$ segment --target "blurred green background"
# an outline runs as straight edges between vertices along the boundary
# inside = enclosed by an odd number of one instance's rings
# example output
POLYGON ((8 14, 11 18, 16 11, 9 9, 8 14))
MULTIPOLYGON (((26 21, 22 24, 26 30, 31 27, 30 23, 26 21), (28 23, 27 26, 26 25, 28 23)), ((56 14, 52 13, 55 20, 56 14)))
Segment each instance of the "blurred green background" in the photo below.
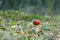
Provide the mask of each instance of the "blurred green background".
POLYGON ((0 17, 3 17, 3 18, 13 19, 13 20, 20 20, 20 19, 31 20, 31 19, 35 19, 36 17, 38 19, 44 20, 44 17, 51 16, 51 17, 54 16, 55 17, 55 16, 58 16, 60 14, 60 0, 0 0, 0 17), (42 16, 43 16, 43 17, 42 16), (27 18, 27 19, 26 19, 27 18), (43 19, 42 19, 43 18, 43 19))
POLYGON ((52 15, 57 14, 59 14, 60 12, 60 0, 0 0, 0 10, 5 10, 3 11, 10 10, 16 10, 27 13, 30 13, 43 15, 47 14, 51 15, 54 14, 52 15))

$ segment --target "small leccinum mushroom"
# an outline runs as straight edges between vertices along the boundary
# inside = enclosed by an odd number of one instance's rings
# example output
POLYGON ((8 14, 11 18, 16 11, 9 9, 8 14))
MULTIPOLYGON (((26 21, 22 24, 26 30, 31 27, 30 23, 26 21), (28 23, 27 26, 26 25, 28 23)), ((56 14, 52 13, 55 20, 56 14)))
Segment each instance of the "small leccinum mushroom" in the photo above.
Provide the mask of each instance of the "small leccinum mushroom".
POLYGON ((39 31, 39 28, 40 20, 36 19, 33 21, 34 27, 34 31, 37 32, 39 31))

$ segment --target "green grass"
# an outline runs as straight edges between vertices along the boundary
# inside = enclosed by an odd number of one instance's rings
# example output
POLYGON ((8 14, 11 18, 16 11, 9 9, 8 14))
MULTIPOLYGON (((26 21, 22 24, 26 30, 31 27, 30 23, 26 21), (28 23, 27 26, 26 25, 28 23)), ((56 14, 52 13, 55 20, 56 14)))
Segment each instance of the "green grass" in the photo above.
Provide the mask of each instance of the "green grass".
POLYGON ((51 39, 50 36, 51 36, 50 33, 53 33, 52 37, 54 34, 54 36, 59 35, 60 35, 60 34, 59 30, 55 30, 55 29, 60 28, 60 24, 59 26, 60 22, 60 15, 51 16, 51 19, 47 25, 46 22, 46 18, 43 16, 32 14, 25 14, 22 12, 15 11, 5 12, 1 11, 0 14, 1 14, 0 17, 1 15, 0 20, 0 40, 50 40, 51 39), (33 24, 32 24, 29 26, 27 26, 33 19, 37 19, 41 20, 41 22, 40 29, 44 31, 43 35, 40 31, 39 35, 41 36, 37 36, 39 34, 36 34, 36 36, 31 36, 33 34, 30 34, 31 32, 30 33, 27 31, 30 30, 31 27, 32 29, 33 28, 33 24), (19 27, 18 25, 17 27, 12 29, 11 27, 17 24, 23 26, 21 27, 20 28, 20 29, 23 28, 24 35, 21 31, 19 32, 15 32, 18 31, 19 31, 19 27), (27 35, 28 33, 30 36, 31 37, 27 36, 27 35), (50 31, 46 29, 52 29, 50 31), (28 27, 30 28, 28 29, 29 28, 27 28, 28 27), (6 19, 7 19, 7 20, 6 21, 6 19), (53 21, 52 22, 52 20, 53 20, 53 21))

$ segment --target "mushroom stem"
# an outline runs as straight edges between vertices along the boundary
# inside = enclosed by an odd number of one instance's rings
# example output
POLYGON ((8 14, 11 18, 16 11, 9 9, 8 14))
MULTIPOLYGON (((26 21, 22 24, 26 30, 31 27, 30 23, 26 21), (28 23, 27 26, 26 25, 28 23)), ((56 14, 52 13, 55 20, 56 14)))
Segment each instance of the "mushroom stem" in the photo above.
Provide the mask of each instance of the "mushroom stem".
POLYGON ((34 25, 34 30, 35 32, 39 32, 39 25, 34 25))

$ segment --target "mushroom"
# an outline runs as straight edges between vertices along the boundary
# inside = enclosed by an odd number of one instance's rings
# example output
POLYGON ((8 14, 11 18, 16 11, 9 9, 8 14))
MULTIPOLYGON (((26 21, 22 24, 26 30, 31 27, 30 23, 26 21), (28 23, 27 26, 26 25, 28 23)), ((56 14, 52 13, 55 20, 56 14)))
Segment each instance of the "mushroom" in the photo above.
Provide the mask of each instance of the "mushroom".
POLYGON ((34 29, 35 32, 39 32, 39 28, 40 20, 36 19, 34 21, 33 19, 34 29))

